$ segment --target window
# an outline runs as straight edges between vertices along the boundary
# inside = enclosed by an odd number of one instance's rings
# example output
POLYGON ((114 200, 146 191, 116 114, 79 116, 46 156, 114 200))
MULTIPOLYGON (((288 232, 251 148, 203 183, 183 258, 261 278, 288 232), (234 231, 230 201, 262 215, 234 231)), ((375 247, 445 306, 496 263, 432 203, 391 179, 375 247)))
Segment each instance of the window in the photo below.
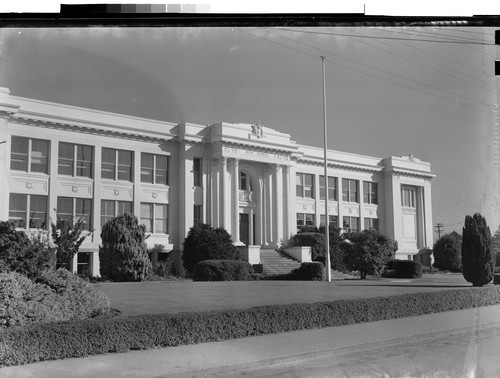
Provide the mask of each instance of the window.
MULTIPOLYGON (((329 227, 332 228, 338 228, 338 216, 333 215, 329 215, 329 227)), ((320 215, 320 227, 323 226, 324 228, 325 224, 325 215, 320 215)))
POLYGON ((50 141, 13 136, 12 138, 11 153, 11 169, 26 172, 31 172, 48 173, 48 164, 49 142, 50 141))
POLYGON ((57 215, 58 219, 66 219, 72 226, 75 221, 82 219, 84 221, 83 226, 83 230, 90 230, 91 225, 92 221, 92 200, 90 199, 77 198, 63 197, 58 197, 57 202, 57 215))
POLYGON ((91 261, 91 253, 89 252, 78 252, 77 255, 77 274, 86 275, 90 274, 91 273, 91 269, 90 265, 91 261))
POLYGON ((29 228, 42 229, 46 229, 47 221, 47 196, 19 194, 11 193, 9 197, 9 221, 14 223, 16 227, 23 228, 28 224, 29 228))
POLYGON ((133 167, 132 161, 133 157, 132 151, 119 150, 107 148, 103 148, 102 151, 101 176, 104 179, 132 181, 133 167))
POLYGON ((246 173, 242 172, 240 172, 240 184, 239 188, 240 190, 251 191, 252 189, 250 180, 246 173))
POLYGON ((367 230, 374 230, 379 231, 379 220, 374 218, 364 218, 364 229, 367 230))
POLYGON ((167 214, 168 210, 168 205, 147 203, 141 203, 141 224, 144 224, 146 227, 146 232, 153 233, 159 233, 168 234, 168 218, 167 214))
POLYGON ((343 228, 347 230, 354 231, 360 230, 359 229, 359 218, 357 217, 348 217, 344 216, 343 219, 343 228))
POLYGON ((296 196, 304 198, 314 198, 314 177, 312 174, 296 173, 296 196))
POLYGON ((202 159, 200 158, 194 158, 193 161, 193 180, 194 186, 198 187, 202 187, 202 159))
POLYGON ((61 175, 65 175, 92 178, 93 148, 90 146, 61 142, 59 144, 58 173, 61 175))
POLYGON ((169 185, 168 184, 169 156, 151 154, 147 153, 141 153, 141 182, 155 184, 169 185))
POLYGON ((342 179, 342 197, 343 201, 350 202, 354 202, 358 203, 359 202, 358 191, 358 182, 357 180, 347 179, 342 179))
POLYGON ((401 189, 401 205, 404 207, 412 208, 416 209, 416 191, 415 187, 407 186, 402 186, 401 189))
MULTIPOLYGON (((337 183, 338 181, 336 177, 332 177, 328 176, 328 199, 331 200, 337 200, 337 183)), ((320 199, 325 199, 325 176, 321 176, 319 177, 320 193, 320 199)))
POLYGON ((201 205, 194 205, 193 212, 194 212, 193 219, 193 224, 195 225, 203 223, 203 206, 201 205))
POLYGON ((133 214, 132 207, 132 202, 126 201, 102 200, 101 203, 101 227, 109 220, 114 218, 119 215, 127 213, 129 214, 133 214))
POLYGON ((378 204, 378 187, 377 183, 371 182, 363 182, 363 201, 364 203, 373 204, 378 204))
POLYGON ((314 214, 297 213, 297 228, 299 229, 304 226, 315 226, 315 218, 314 214))

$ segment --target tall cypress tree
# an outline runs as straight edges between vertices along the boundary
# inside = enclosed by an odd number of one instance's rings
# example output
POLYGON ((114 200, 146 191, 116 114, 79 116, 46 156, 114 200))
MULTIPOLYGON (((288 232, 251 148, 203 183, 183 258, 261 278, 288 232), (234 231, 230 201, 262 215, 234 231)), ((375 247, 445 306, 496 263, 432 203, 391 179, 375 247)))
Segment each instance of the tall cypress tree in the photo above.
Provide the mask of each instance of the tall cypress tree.
POLYGON ((490 282, 493 278, 494 268, 495 262, 492 247, 492 242, 490 230, 486 222, 485 218, 478 213, 471 216, 466 216, 463 229, 462 246, 462 255, 463 275, 466 280, 476 286, 483 286, 490 282))

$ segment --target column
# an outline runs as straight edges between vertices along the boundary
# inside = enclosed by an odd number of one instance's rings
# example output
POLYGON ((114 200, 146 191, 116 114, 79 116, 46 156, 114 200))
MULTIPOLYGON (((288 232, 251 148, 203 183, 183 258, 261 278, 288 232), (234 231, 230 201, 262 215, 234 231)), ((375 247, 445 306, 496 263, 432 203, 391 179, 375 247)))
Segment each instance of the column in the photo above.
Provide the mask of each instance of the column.
POLYGON ((343 183, 343 179, 340 175, 337 182, 338 184, 338 226, 341 230, 342 233, 343 229, 343 183))
POLYGON ((221 187, 220 194, 220 204, 219 208, 221 212, 221 223, 223 228, 230 233, 230 226, 229 221, 228 208, 227 177, 227 158, 223 157, 219 161, 220 179, 220 183, 221 187))
POLYGON ((283 213, 283 228, 284 238, 283 242, 286 243, 292 233, 295 233, 294 227, 292 223, 293 219, 292 217, 293 211, 295 207, 292 203, 291 187, 290 178, 290 166, 284 166, 284 179, 283 192, 284 198, 283 202, 285 205, 283 213))
POLYGON ((241 244, 240 238, 239 215, 239 159, 234 158, 236 159, 232 159, 231 179, 232 203, 232 226, 233 230, 232 234, 233 240, 235 244, 241 244))
POLYGON ((274 165, 274 176, 275 188, 274 192, 275 210, 273 216, 274 221, 273 222, 274 227, 273 240, 276 244, 283 240, 283 223, 284 219, 283 212, 283 174, 281 165, 274 165))
POLYGON ((263 241, 265 245, 270 245, 273 241, 272 237, 273 233, 273 222, 272 224, 274 206, 273 208, 273 176, 270 165, 269 167, 268 165, 265 169, 264 199, 265 198, 263 210, 264 226, 264 239, 263 241))
POLYGON ((364 202, 363 204, 364 196, 364 189, 363 180, 359 180, 358 182, 359 188, 359 231, 363 230, 364 228, 364 202))
POLYGON ((424 220, 423 224, 424 230, 424 236, 425 234, 424 243, 425 243, 423 247, 432 248, 434 242, 433 237, 434 236, 433 229, 432 209, 431 194, 431 180, 425 180, 423 188, 423 193, 422 197, 423 203, 423 213, 422 215, 424 220))

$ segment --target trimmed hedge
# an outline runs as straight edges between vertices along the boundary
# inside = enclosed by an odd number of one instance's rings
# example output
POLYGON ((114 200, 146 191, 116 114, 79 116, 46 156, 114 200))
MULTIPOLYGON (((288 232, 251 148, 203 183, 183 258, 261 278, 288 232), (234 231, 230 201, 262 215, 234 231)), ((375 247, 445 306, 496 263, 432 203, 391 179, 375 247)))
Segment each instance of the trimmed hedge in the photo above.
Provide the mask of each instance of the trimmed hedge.
POLYGON ((287 274, 274 275, 264 279, 275 280, 284 280, 307 281, 321 281, 323 278, 323 273, 324 267, 323 263, 319 262, 303 262, 300 267, 295 269, 287 274))
POLYGON ((275 333, 335 326, 421 315, 439 312, 459 310, 475 307, 500 304, 500 286, 491 285, 484 287, 476 287, 384 297, 380 297, 309 304, 294 304, 257 307, 246 309, 197 313, 161 314, 135 316, 122 318, 98 319, 75 322, 49 323, 23 327, 14 327, 0 331, 0 366, 25 364, 46 360, 77 357, 114 352, 121 352, 217 341, 275 333))
POLYGON ((62 268, 57 271, 48 271, 40 275, 36 282, 18 273, 0 273, 0 328, 26 325, 38 323, 80 319, 84 319, 105 314, 109 311, 110 303, 106 295, 98 291, 82 279, 62 268))
POLYGON ((422 265, 420 262, 408 260, 389 260, 387 263, 387 269, 382 275, 382 277, 389 278, 421 278, 423 273, 422 265))
POLYGON ((195 265, 193 275, 193 281, 240 281, 251 280, 254 272, 251 264, 245 261, 229 260, 207 260, 199 262, 195 265))

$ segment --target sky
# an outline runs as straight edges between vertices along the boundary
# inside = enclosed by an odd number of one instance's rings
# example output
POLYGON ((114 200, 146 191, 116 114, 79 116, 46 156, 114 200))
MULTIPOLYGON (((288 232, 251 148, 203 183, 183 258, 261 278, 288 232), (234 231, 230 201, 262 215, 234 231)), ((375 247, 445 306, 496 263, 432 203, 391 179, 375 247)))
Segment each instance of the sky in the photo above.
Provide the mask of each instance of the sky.
MULTIPOLYGON (((330 149, 379 157, 412 155, 430 163, 436 176, 432 183, 433 224, 443 223, 445 232, 461 231, 465 215, 483 212, 493 231, 499 226, 498 189, 493 188, 492 179, 498 173, 497 158, 492 155, 494 137, 498 131, 494 124, 493 106, 499 102, 493 63, 500 55, 494 44, 494 28, 436 27, 254 28, 46 28, 0 29, 0 86, 8 87, 14 95, 167 121, 206 124, 217 122, 256 123, 290 134, 297 143, 323 147, 322 72, 321 56, 325 56, 326 66, 328 145, 330 149)), ((477 8, 465 15, 487 13, 485 9, 477 8)))

